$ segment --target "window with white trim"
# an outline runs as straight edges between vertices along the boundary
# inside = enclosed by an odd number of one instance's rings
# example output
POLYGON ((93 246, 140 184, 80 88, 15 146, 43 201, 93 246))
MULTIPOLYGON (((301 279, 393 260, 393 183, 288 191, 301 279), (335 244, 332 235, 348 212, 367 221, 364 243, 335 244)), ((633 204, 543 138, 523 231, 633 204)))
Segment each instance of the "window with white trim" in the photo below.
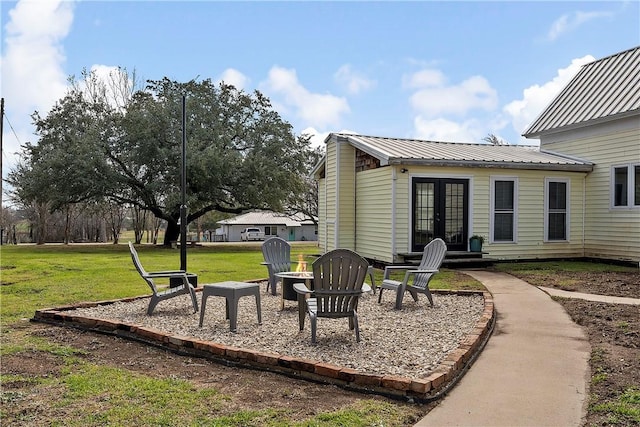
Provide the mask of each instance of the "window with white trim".
POLYGON ((561 178, 545 178, 545 194, 544 225, 545 241, 569 241, 569 211, 570 180, 561 178))
POLYGON ((499 177, 497 176, 490 179, 491 186, 490 201, 490 228, 491 242, 515 242, 517 234, 517 211, 518 189, 518 181, 516 177, 499 177))
POLYGON ((277 236, 277 226, 265 226, 265 236, 271 236, 269 235, 277 236))
POLYGON ((613 166, 611 170, 611 204, 613 208, 630 207, 640 207, 640 164, 630 164, 626 165, 613 166))

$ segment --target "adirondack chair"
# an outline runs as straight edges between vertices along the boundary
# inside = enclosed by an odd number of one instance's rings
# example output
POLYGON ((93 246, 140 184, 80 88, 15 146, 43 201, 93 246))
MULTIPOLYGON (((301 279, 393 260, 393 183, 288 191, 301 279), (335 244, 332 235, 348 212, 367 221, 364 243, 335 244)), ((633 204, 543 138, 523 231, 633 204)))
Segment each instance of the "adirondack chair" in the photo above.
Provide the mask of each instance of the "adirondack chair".
POLYGON ((431 279, 439 270, 446 254, 446 244, 442 239, 436 238, 425 246, 422 258, 419 266, 386 266, 378 297, 378 303, 381 303, 383 291, 386 289, 396 291, 396 298, 395 309, 401 309, 405 292, 409 292, 412 296, 414 301, 418 302, 418 292, 426 295, 431 306, 433 306, 433 299, 428 286, 431 279), (403 281, 398 281, 390 279, 390 273, 395 270, 406 270, 403 281), (411 277, 413 281, 409 283, 411 277))
POLYGON ((269 276, 266 291, 268 292, 270 287, 272 295, 276 295, 276 286, 278 279, 276 275, 278 273, 289 271, 291 270, 290 251, 290 243, 279 237, 271 237, 262 244, 262 251, 264 259, 263 265, 267 267, 269 276))
MULTIPOLYGON (((335 249, 324 254, 314 261, 312 265, 313 275, 313 289, 308 289, 303 282, 294 284, 294 290, 303 298, 298 298, 299 310, 305 310, 309 314, 311 326, 311 340, 315 345, 316 341, 317 318, 349 318, 349 329, 355 329, 356 341, 360 341, 357 311, 358 301, 363 292, 363 285, 365 277, 369 270, 369 263, 358 254, 348 249, 335 249)), ((304 330, 304 316, 300 316, 300 330, 304 330)))
POLYGON ((145 270, 140 262, 138 254, 133 244, 129 241, 129 247, 131 255, 135 268, 152 290, 152 295, 147 310, 147 315, 151 315, 159 302, 165 300, 181 295, 190 294, 194 311, 198 313, 198 305, 195 293, 194 287, 189 283, 187 273, 181 270, 166 271, 148 272, 145 270), (164 278, 168 279, 175 278, 182 278, 183 284, 175 287, 171 287, 161 291, 153 280, 159 278, 164 278))

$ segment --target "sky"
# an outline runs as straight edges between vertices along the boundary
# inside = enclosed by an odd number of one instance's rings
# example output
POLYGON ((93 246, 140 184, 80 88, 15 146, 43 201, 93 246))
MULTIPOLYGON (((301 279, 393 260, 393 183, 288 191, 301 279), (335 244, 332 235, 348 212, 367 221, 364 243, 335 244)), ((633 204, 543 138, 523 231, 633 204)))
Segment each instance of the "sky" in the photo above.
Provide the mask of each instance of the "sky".
POLYGON ((64 96, 70 76, 79 77, 85 68, 106 76, 118 66, 136 74, 141 81, 167 78, 181 82, 202 78, 232 84, 247 92, 258 90, 268 97, 282 118, 291 124, 296 135, 311 134, 314 145, 321 145, 329 132, 351 132, 366 135, 458 142, 480 143, 491 133, 511 144, 538 145, 538 140, 526 140, 520 135, 584 64, 640 45, 640 1, 535 1, 428 2, 424 1, 286 1, 118 1, 0 0, 1 30, 1 95, 5 103, 2 153, 4 178, 17 161, 22 143, 37 143, 31 117, 35 110, 43 116, 64 96))

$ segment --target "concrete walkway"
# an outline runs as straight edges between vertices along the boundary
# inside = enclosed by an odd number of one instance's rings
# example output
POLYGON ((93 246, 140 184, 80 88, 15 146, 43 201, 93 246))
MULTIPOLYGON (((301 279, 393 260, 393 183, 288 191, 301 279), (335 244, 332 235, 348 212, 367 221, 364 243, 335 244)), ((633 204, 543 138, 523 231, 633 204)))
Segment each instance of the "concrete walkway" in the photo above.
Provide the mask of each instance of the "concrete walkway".
POLYGON ((434 426, 559 426, 568 427, 581 425, 586 403, 589 368, 588 361, 591 349, 587 338, 582 329, 573 322, 560 304, 554 301, 543 291, 521 280, 506 274, 483 271, 468 271, 470 275, 482 282, 493 295, 497 316, 496 327, 485 348, 468 372, 440 403, 415 426, 434 426))
POLYGON ((634 298, 587 294, 578 292, 559 290, 560 289, 539 286, 538 288, 551 296, 556 296, 566 298, 572 298, 598 302, 618 304, 640 305, 640 299, 634 298))

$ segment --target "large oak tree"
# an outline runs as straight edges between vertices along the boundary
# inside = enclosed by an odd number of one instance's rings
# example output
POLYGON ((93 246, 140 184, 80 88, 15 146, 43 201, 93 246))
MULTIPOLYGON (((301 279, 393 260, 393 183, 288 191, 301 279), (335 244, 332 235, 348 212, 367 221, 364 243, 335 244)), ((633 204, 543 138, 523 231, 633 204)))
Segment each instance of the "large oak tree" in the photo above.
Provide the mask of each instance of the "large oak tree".
POLYGON ((294 136, 291 126, 274 111, 268 99, 259 92, 247 93, 225 84, 215 84, 208 80, 180 83, 166 79, 149 81, 145 89, 134 92, 127 102, 116 106, 106 98, 104 91, 94 90, 89 94, 75 87, 44 117, 34 114, 39 143, 26 145, 22 162, 11 174, 10 180, 21 200, 48 201, 54 208, 86 200, 108 200, 139 207, 168 222, 164 243, 168 245, 179 236, 182 129, 182 97, 186 96, 187 184, 188 223, 212 210, 230 213, 238 213, 248 209, 270 209, 284 212, 296 197, 309 192, 307 180, 309 160, 316 157, 306 136, 294 136))

